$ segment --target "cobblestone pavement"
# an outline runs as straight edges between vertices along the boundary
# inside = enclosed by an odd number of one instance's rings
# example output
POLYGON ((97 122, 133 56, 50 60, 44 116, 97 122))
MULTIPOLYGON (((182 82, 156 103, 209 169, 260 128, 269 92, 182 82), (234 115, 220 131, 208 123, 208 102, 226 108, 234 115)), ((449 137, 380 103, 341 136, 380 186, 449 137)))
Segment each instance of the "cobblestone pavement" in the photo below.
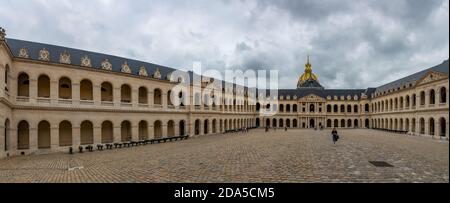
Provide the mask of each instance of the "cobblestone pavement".
POLYGON ((357 129, 355 130, 340 130, 341 138, 337 145, 333 145, 328 131, 299 130, 279 131, 266 133, 262 130, 256 130, 246 133, 207 136, 176 142, 142 146, 124 149, 89 152, 81 154, 56 154, 20 157, 0 160, 0 182, 89 182, 191 182, 267 182, 271 183, 282 182, 449 182, 449 143, 428 138, 392 134, 378 131, 357 129), (385 161, 395 166, 390 168, 381 168, 373 166, 369 161, 385 161), (81 167, 74 170, 67 170, 75 167, 81 167))

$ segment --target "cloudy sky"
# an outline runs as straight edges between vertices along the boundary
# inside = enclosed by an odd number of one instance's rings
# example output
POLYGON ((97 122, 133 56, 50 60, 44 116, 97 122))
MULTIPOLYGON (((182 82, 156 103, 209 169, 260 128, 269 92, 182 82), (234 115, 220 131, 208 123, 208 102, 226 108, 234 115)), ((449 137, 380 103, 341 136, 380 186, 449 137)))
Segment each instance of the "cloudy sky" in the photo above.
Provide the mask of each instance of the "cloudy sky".
POLYGON ((327 88, 358 88, 375 87, 440 63, 449 58, 449 0, 369 0, 365 1, 343 0, 330 1, 326 0, 229 0, 161 0, 155 1, 145 0, 2 0, 0 10, 0 26, 6 28, 8 37, 71 47, 121 56, 186 70, 190 70, 194 61, 202 62, 203 68, 216 69, 234 68, 249 69, 279 69, 280 88, 295 88, 298 76, 303 72, 307 54, 310 53, 314 71, 319 77, 320 82, 327 88))

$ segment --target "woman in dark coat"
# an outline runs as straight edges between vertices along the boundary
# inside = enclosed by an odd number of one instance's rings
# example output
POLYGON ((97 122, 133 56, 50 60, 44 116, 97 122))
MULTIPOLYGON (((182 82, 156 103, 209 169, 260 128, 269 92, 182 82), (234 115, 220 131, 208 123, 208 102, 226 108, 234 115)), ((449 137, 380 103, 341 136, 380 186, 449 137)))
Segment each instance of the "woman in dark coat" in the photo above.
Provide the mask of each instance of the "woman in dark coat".
POLYGON ((332 134, 333 143, 336 144, 336 142, 337 142, 339 138, 338 133, 336 129, 337 128, 333 128, 331 135, 332 134))

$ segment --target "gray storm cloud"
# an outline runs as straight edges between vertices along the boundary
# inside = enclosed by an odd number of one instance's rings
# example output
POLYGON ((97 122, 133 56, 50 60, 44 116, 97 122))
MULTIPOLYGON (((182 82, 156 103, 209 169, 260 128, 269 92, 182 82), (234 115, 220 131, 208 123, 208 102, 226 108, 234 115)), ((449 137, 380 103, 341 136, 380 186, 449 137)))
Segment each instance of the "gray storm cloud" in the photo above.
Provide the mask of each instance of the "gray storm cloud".
POLYGON ((334 1, 328 0, 317 1, 309 0, 229 0, 214 1, 200 0, 187 1, 101 0, 97 1, 87 0, 39 0, 27 1, 5 0, 0 8, 0 25, 7 29, 8 37, 72 47, 133 58, 189 71, 194 61, 203 62, 203 68, 220 69, 230 68, 255 69, 275 69, 279 70, 281 88, 295 88, 298 75, 302 73, 307 54, 310 53, 314 71, 323 85, 328 88, 358 88, 375 87, 415 72, 440 63, 449 57, 449 0, 416 1, 410 0, 353 1, 345 0, 334 1))

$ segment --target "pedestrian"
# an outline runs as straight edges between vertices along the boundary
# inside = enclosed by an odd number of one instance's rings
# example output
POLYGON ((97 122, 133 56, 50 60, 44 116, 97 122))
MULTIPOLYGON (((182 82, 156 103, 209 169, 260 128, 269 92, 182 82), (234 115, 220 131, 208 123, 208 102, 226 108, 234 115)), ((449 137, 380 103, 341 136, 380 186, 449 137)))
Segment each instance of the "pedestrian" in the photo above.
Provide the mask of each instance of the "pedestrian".
POLYGON ((331 131, 333 143, 336 144, 336 143, 339 139, 339 136, 337 131, 336 128, 333 128, 332 133, 331 131))

